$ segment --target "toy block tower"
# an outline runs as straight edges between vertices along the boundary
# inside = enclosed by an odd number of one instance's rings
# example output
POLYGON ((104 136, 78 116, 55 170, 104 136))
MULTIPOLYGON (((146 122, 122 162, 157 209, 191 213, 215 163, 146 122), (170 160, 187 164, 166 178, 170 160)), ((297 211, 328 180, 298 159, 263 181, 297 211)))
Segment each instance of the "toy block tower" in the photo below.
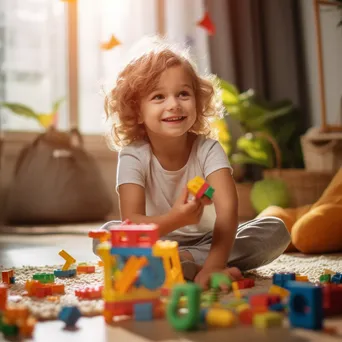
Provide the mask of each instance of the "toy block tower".
POLYGON ((187 187, 190 193, 194 196, 199 199, 203 197, 204 196, 208 197, 211 200, 214 193, 214 190, 209 184, 205 182, 205 180, 198 176, 196 176, 196 177, 189 181, 187 185, 187 187))

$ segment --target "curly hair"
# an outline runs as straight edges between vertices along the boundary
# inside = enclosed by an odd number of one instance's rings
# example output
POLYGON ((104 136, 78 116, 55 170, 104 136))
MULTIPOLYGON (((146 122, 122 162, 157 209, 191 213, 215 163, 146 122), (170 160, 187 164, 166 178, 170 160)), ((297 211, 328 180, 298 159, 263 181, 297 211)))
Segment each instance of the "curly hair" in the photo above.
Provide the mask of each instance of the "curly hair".
POLYGON ((140 99, 148 94, 155 89, 161 75, 167 68, 182 65, 189 74, 191 78, 196 101, 196 106, 197 118, 190 131, 196 134, 201 134, 207 136, 214 136, 215 133, 210 125, 210 118, 221 117, 223 110, 222 103, 219 92, 219 88, 214 76, 208 75, 205 77, 200 77, 197 73, 196 68, 187 56, 185 51, 182 53, 176 53, 169 47, 164 47, 146 53, 138 58, 132 60, 118 75, 115 87, 105 96, 105 109, 107 120, 111 119, 111 127, 109 135, 109 141, 114 149, 117 150, 137 140, 148 140, 144 124, 139 123, 139 115, 140 99))

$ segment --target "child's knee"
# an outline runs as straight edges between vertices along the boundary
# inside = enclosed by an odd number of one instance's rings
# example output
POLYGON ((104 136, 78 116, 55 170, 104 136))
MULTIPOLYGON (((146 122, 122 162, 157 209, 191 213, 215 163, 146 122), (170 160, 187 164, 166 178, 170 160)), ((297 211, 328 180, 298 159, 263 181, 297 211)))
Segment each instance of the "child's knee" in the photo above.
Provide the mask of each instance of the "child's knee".
POLYGON ((289 244, 291 241, 291 236, 283 220, 280 219, 276 217, 269 217, 271 218, 269 219, 273 221, 272 227, 273 226, 274 231, 275 230, 273 235, 274 237, 274 243, 277 244, 284 245, 285 249, 289 244))

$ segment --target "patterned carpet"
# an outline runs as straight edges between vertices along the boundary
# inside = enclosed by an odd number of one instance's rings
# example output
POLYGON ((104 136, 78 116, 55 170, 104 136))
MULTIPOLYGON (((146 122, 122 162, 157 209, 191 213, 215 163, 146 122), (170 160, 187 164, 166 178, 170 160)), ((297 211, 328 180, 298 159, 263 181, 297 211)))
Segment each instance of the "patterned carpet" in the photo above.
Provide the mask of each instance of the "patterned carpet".
MULTIPOLYGON (((25 281, 31 279, 35 273, 51 273, 56 269, 61 267, 61 265, 56 266, 36 267, 30 267, 16 268, 15 273, 16 283, 10 287, 9 298, 10 305, 26 304, 34 316, 43 320, 56 318, 62 306, 67 305, 77 305, 80 309, 83 315, 92 316, 101 314, 103 304, 103 300, 79 300, 75 295, 75 290, 90 286, 102 285, 102 267, 96 265, 96 271, 92 274, 79 274, 72 278, 66 279, 56 278, 55 283, 64 283, 65 287, 65 295, 49 297, 43 299, 39 299, 25 295, 25 281)), ((307 256, 300 254, 285 254, 270 264, 250 272, 246 276, 256 278, 256 286, 252 292, 262 292, 267 290, 271 283, 270 279, 273 273, 282 272, 295 272, 302 275, 307 275, 312 283, 317 281, 326 268, 336 272, 342 270, 342 254, 337 254, 318 256, 307 256)), ((247 293, 251 290, 242 290, 242 294, 247 293)), ((228 297, 233 295, 229 293, 228 297)))

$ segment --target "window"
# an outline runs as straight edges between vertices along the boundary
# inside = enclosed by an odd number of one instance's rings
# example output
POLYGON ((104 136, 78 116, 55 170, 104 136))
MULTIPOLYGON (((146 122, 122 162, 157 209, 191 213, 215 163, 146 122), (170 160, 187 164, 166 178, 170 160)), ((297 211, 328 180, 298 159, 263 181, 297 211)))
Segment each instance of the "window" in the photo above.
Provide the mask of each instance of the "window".
MULTIPOLYGON (((165 33, 170 40, 182 44, 191 46, 191 52, 201 71, 207 70, 209 65, 207 33, 195 24, 203 17, 204 9, 202 1, 184 0, 79 0, 75 4, 63 2, 59 0, 1 0, 0 8, 1 20, 1 34, 4 38, 4 44, 0 48, 1 77, 4 81, 0 93, 0 100, 23 103, 41 112, 47 112, 54 101, 63 96, 69 101, 77 101, 76 114, 69 115, 70 103, 65 102, 58 114, 58 129, 68 129, 74 115, 82 133, 91 134, 103 134, 105 129, 103 105, 104 101, 104 93, 112 87, 122 64, 128 59, 131 47, 145 36, 157 34, 160 30, 160 20, 158 6, 163 5, 164 17, 163 25, 165 33), (100 45, 110 39, 112 34, 122 43, 111 50, 101 50, 100 45), (68 29, 72 23, 77 23, 77 34, 68 36, 68 29), (71 84, 77 84, 77 94, 74 98, 68 90, 71 84), (68 45, 77 49, 77 54, 68 53, 68 45), (77 11, 68 11, 68 6, 77 6, 77 11), (78 78, 75 83, 70 81, 69 76, 78 78)), ((5 130, 39 130, 38 124, 33 121, 15 116, 2 109, 5 130)))
MULTIPOLYGON (((24 104, 39 112, 49 112, 53 102, 59 98, 67 96, 66 69, 66 53, 65 6, 62 2, 47 0, 0 0, 0 101, 17 102, 24 104)), ((37 122, 14 115, 8 111, 1 110, 2 128, 6 130, 15 130, 36 131, 40 129, 37 122)), ((58 127, 64 129, 68 127, 67 106, 63 105, 60 110, 58 122, 58 127)))

